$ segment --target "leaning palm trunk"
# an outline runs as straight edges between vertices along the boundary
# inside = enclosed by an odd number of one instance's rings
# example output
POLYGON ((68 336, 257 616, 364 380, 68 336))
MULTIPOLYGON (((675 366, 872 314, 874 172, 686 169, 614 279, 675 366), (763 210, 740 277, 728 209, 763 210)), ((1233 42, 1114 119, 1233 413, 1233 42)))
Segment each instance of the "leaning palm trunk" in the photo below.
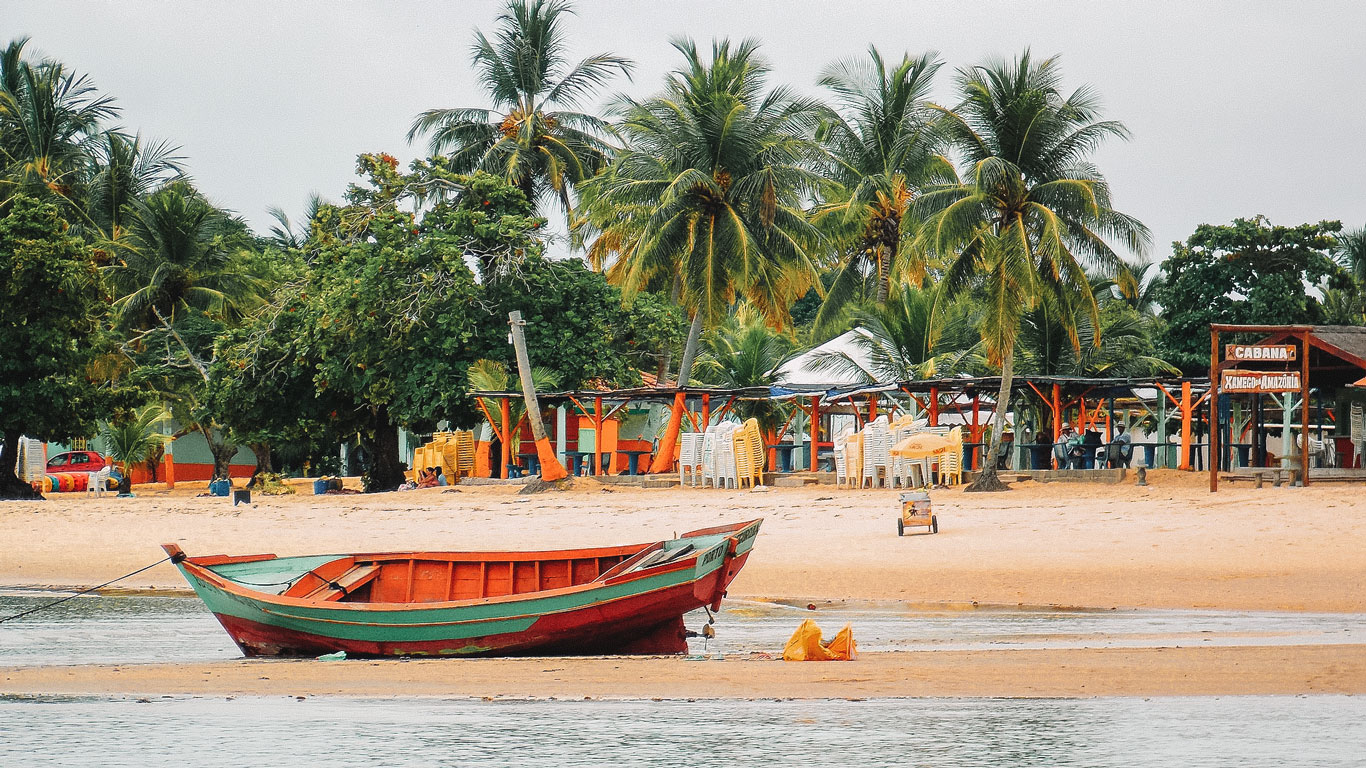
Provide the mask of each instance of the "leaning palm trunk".
POLYGON ((1009 404, 1013 373, 1013 349, 1009 349, 1003 354, 1002 379, 997 399, 994 426, 988 450, 982 461, 982 468, 974 481, 964 489, 969 492, 992 492, 1009 490, 1009 487, 998 479, 996 463, 996 457, 999 450, 1009 404))
POLYGON ((691 370, 695 358, 703 324, 703 312, 699 309, 695 313, 692 321, 680 364, 677 386, 682 387, 689 383, 691 370))

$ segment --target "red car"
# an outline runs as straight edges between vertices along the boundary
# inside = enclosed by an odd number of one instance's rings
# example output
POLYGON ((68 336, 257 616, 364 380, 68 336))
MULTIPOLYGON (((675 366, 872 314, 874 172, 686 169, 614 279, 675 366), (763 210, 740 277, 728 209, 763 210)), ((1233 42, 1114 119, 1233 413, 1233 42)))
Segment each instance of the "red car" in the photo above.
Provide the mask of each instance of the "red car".
POLYGON ((46 466, 48 473, 75 472, 98 472, 106 466, 106 461, 104 457, 95 451, 72 451, 55 455, 49 459, 46 466))

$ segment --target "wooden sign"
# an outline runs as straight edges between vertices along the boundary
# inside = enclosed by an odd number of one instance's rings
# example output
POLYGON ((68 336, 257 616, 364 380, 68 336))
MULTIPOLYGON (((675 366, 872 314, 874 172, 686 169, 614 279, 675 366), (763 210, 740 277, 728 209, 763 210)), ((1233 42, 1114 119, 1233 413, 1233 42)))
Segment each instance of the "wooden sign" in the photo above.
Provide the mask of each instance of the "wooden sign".
POLYGON ((1297 392, 1302 390, 1300 372, 1296 371, 1281 372, 1226 370, 1221 373, 1220 392, 1231 393, 1260 393, 1297 392))
POLYGON ((1227 361, 1290 362, 1297 360, 1297 345, 1257 345, 1227 344, 1225 356, 1227 361))

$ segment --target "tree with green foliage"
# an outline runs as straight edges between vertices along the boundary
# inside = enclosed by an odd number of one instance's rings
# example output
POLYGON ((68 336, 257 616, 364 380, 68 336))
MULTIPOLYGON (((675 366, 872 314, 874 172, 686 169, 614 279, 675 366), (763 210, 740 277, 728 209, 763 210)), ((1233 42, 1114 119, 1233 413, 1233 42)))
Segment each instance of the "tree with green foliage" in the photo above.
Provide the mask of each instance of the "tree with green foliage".
POLYGON ((105 325, 108 315, 108 300, 90 247, 68 233, 69 226, 59 215, 58 207, 17 192, 0 211, 0 318, 0 378, 0 498, 41 498, 32 488, 18 479, 15 472, 20 436, 52 441, 93 433, 97 420, 111 418, 133 400, 123 386, 109 379, 103 370, 112 349, 105 325))
POLYGON ((632 62, 608 52, 590 56, 572 64, 567 59, 563 22, 573 12, 570 5, 560 0, 510 0, 498 18, 498 27, 492 40, 476 30, 471 60, 495 108, 435 108, 422 113, 412 125, 407 139, 429 134, 432 154, 448 153, 451 170, 466 175, 482 169, 517 187, 534 205, 544 196, 555 196, 569 216, 572 209, 571 192, 574 186, 593 176, 605 164, 611 127, 598 117, 574 110, 617 74, 629 75, 632 62))
MULTIPOLYGON (((776 371, 795 352, 796 344, 790 334, 776 332, 766 323, 761 314, 746 304, 742 304, 735 313, 726 317, 721 324, 704 335, 697 364, 698 380, 703 383, 728 388, 769 386, 776 383, 776 371)), ((786 414, 785 408, 776 400, 738 400, 733 407, 734 414, 741 419, 756 418, 768 443, 773 443, 786 414)))
POLYGON ((935 127, 938 117, 927 100, 934 75, 942 64, 932 52, 913 59, 907 54, 890 69, 875 47, 870 47, 868 58, 841 61, 824 70, 819 82, 836 96, 836 113, 827 119, 819 134, 830 153, 828 176, 836 185, 826 191, 826 198, 814 211, 814 220, 830 231, 844 256, 816 323, 818 327, 830 324, 868 278, 874 281, 874 299, 879 305, 887 301, 895 277, 920 279, 925 267, 901 247, 914 236, 913 201, 924 185, 957 180, 950 161, 942 154, 943 142, 935 127))
MULTIPOLYGON (((1141 252, 1149 239, 1147 229, 1138 221, 1113 209, 1108 184, 1089 158, 1094 148, 1106 138, 1129 135, 1119 122, 1099 120, 1099 100, 1094 92, 1084 87, 1064 96, 1056 57, 1035 63, 1027 50, 1014 62, 995 62, 958 72, 957 85, 963 100, 954 110, 944 110, 944 129, 967 165, 966 181, 927 192, 922 198, 929 217, 923 235, 925 247, 952 259, 942 279, 947 298, 971 291, 983 300, 985 309, 981 330, 988 359, 1002 369, 994 423, 1005 424, 1022 314, 1046 299, 1063 310, 1058 317, 1068 324, 1085 315, 1099 328, 1100 307, 1090 289, 1088 271, 1119 280, 1126 291, 1133 291, 1133 279, 1124 260, 1106 241, 1115 238, 1134 252, 1141 252)), ((995 464, 989 461, 968 490, 1006 490, 997 478, 995 464)), ((997 456, 1002 429, 995 429, 987 456, 997 456)))
POLYGON ((170 440, 170 436, 160 433, 157 428, 158 424, 170 418, 170 414, 158 404, 148 404, 124 418, 108 422, 102 425, 100 432, 106 451, 110 458, 119 464, 125 477, 131 477, 132 466, 144 462, 170 440))
POLYGON ((1173 243, 1173 254, 1162 263, 1163 281, 1155 299, 1163 308, 1163 326, 1158 342, 1160 356, 1190 373, 1209 371, 1209 324, 1311 324, 1323 322, 1326 313, 1310 289, 1326 280, 1340 288, 1350 277, 1331 257, 1342 224, 1333 220, 1287 227, 1271 224, 1263 215, 1248 219, 1235 219, 1231 225, 1200 225, 1187 241, 1173 243))
POLYGON ((788 323, 791 304, 817 283, 815 245, 820 238, 801 207, 822 181, 812 169, 818 150, 811 136, 825 108, 782 87, 767 88, 768 65, 759 55, 756 41, 716 41, 707 60, 691 40, 674 40, 673 45, 685 58, 685 64, 668 76, 663 93, 640 102, 622 97, 618 107, 626 147, 603 174, 592 182, 590 223, 625 261, 618 274, 628 297, 644 290, 673 288, 693 318, 677 381, 685 385, 703 326, 719 322, 743 296, 777 329, 788 323))

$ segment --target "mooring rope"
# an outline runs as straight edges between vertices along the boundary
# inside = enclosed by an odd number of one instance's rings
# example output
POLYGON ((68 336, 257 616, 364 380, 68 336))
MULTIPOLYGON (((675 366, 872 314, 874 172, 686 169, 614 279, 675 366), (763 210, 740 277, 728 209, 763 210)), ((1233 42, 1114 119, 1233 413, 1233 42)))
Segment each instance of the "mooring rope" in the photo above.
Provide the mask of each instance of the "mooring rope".
POLYGON ((32 614, 55 606, 90 592, 100 589, 148 570, 168 561, 177 562, 184 558, 184 554, 176 556, 169 556, 149 565, 96 586, 87 588, 73 594, 51 602, 13 615, 0 618, 0 624, 32 614))

